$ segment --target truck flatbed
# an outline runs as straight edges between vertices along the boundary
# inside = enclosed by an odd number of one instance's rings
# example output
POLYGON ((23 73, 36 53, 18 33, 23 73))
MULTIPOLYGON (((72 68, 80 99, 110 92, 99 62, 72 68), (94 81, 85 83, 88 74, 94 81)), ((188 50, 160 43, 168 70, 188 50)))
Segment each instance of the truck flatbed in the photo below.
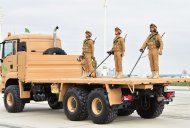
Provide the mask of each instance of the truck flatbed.
POLYGON ((128 85, 142 85, 159 84, 168 84, 178 82, 190 82, 190 78, 168 78, 168 77, 156 79, 140 78, 124 78, 118 79, 110 77, 99 77, 97 78, 60 78, 54 79, 56 78, 50 79, 43 79, 37 78, 39 79, 33 79, 27 80, 26 78, 26 82, 30 82, 32 80, 32 82, 41 83, 63 83, 67 84, 71 83, 86 84, 111 84, 128 85))

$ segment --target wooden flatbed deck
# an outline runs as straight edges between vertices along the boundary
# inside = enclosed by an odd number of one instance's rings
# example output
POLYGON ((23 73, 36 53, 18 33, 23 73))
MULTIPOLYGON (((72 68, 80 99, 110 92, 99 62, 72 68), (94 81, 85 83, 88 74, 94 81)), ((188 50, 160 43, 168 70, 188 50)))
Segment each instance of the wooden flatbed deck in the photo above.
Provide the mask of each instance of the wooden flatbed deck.
POLYGON ((30 82, 32 81, 34 83, 56 83, 73 84, 71 83, 80 84, 113 84, 118 85, 116 84, 123 85, 144 85, 161 84, 168 84, 178 82, 190 82, 190 78, 161 78, 157 79, 139 78, 125 78, 117 79, 109 77, 101 77, 97 78, 67 78, 49 79, 33 79, 27 80, 26 78, 26 82, 30 82))

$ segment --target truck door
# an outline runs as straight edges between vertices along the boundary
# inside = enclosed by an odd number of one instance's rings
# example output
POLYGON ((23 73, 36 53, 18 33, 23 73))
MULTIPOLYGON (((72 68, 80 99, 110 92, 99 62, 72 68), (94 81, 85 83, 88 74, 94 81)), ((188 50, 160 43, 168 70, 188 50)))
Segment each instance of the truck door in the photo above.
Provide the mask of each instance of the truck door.
POLYGON ((10 41, 6 41, 3 43, 3 47, 2 60, 3 58, 2 65, 2 82, 6 80, 4 79, 8 79, 10 77, 14 78, 16 77, 15 72, 17 72, 17 41, 15 40, 8 40, 10 41))

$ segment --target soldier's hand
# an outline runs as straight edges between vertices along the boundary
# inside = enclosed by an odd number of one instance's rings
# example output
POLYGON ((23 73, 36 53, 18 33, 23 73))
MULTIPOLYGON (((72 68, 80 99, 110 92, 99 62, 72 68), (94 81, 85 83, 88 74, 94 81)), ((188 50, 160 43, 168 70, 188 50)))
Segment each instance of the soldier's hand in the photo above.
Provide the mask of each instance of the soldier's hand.
POLYGON ((109 54, 114 54, 114 51, 112 50, 106 52, 109 54))
POLYGON ((122 52, 121 57, 124 57, 124 53, 123 54, 122 52))
POLYGON ((90 57, 94 60, 95 60, 95 57, 94 56, 90 57))
POLYGON ((112 53, 110 52, 112 51, 107 51, 108 54, 112 53))
POLYGON ((138 51, 143 52, 144 52, 144 50, 142 48, 138 51))
POLYGON ((159 55, 162 55, 163 54, 162 51, 159 51, 159 55))

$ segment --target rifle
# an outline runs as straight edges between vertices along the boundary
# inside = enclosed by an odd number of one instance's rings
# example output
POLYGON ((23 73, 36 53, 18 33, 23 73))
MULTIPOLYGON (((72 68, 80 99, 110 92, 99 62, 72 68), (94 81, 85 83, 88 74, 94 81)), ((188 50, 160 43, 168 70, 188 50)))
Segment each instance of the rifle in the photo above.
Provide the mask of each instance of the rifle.
MULTIPOLYGON (((143 54, 146 49, 147 45, 146 46, 143 50, 140 56, 134 66, 132 70, 128 76, 129 77, 131 77, 131 75, 137 65, 143 54)), ((165 34, 165 32, 164 32, 161 37, 162 38, 165 34)), ((152 38, 151 36, 150 40, 152 38)))
POLYGON ((94 45, 97 38, 96 36, 95 39, 93 41, 94 45))
POLYGON ((127 35, 126 33, 124 37, 124 42, 125 42, 127 35))

